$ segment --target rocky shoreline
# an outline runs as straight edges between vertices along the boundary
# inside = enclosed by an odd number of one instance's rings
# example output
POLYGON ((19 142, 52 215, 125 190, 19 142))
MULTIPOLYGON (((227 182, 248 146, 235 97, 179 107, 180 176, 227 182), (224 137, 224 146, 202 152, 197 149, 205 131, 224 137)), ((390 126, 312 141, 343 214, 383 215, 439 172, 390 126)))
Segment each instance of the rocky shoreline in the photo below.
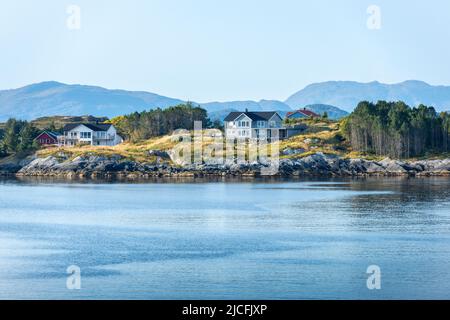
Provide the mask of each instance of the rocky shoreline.
MULTIPOLYGON (((261 176, 261 170, 268 166, 260 163, 232 164, 221 164, 213 165, 209 164, 176 166, 165 164, 142 163, 125 160, 118 156, 109 157, 93 156, 81 156, 74 159, 61 159, 51 156, 46 158, 29 157, 15 163, 8 163, 0 165, 0 175, 7 176, 30 177, 54 177, 71 179, 82 178, 113 178, 142 179, 158 177, 205 177, 209 176, 254 177, 261 176)), ((344 159, 337 156, 319 153, 299 159, 281 159, 274 176, 289 177, 313 176, 318 177, 350 177, 373 176, 450 176, 450 159, 413 161, 409 162, 389 159, 385 159, 379 162, 360 159, 344 159)))

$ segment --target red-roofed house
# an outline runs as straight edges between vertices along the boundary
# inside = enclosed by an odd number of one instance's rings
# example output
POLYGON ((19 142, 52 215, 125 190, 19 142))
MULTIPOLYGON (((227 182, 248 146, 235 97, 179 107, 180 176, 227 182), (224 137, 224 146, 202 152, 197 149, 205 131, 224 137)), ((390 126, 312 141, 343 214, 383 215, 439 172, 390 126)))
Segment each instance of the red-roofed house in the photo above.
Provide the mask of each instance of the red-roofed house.
POLYGON ((52 132, 48 131, 44 131, 38 135, 35 139, 40 145, 57 145, 58 143, 58 138, 59 134, 52 132))
POLYGON ((317 114, 312 111, 308 110, 305 107, 304 109, 300 109, 292 112, 288 112, 286 116, 287 119, 298 119, 317 118, 321 116, 317 114))

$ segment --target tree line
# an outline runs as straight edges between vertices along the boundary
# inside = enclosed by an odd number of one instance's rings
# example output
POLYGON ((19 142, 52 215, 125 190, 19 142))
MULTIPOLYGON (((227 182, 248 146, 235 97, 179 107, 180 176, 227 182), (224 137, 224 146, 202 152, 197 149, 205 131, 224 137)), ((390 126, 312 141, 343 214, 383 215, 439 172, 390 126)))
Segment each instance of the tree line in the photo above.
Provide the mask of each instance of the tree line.
POLYGON ((363 100, 357 107, 350 116, 344 119, 342 128, 346 138, 350 141, 352 148, 356 151, 395 158, 406 158, 424 155, 430 153, 448 152, 450 148, 450 114, 443 112, 438 114, 433 107, 422 105, 412 108, 402 102, 392 102, 380 101, 375 104, 363 100))
POLYGON ((9 119, 5 124, 3 129, 0 130, 0 157, 15 153, 24 153, 32 151, 39 147, 34 138, 39 134, 39 130, 30 123, 26 121, 19 120, 13 119, 9 119))
POLYGON ((129 140, 134 142, 172 133, 174 130, 181 129, 191 130, 194 129, 194 121, 201 121, 203 128, 220 125, 217 123, 212 124, 209 120, 207 115, 207 111, 199 107, 194 106, 190 103, 187 103, 165 109, 154 109, 149 111, 137 112, 126 115, 113 118, 110 122, 114 124, 120 135, 129 140))

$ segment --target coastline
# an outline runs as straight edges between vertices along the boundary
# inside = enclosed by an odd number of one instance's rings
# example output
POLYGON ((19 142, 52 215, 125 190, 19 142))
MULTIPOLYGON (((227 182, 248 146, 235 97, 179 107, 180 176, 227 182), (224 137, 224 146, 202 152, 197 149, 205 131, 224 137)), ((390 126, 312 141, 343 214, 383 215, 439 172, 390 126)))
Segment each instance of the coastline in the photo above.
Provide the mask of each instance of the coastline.
POLYGON ((119 157, 83 156, 72 159, 58 159, 52 156, 44 158, 29 157, 15 162, 0 165, 0 176, 7 177, 48 177, 71 180, 76 179, 95 179, 142 180, 167 177, 182 178, 225 177, 229 178, 236 177, 254 178, 267 177, 341 177, 402 176, 410 177, 433 176, 450 176, 450 159, 435 160, 406 161, 387 159, 376 161, 361 159, 346 159, 333 155, 319 153, 299 159, 280 159, 279 164, 272 175, 264 175, 261 171, 267 168, 267 164, 256 163, 230 164, 191 164, 183 166, 179 166, 168 164, 142 163, 128 160, 124 160, 119 157))

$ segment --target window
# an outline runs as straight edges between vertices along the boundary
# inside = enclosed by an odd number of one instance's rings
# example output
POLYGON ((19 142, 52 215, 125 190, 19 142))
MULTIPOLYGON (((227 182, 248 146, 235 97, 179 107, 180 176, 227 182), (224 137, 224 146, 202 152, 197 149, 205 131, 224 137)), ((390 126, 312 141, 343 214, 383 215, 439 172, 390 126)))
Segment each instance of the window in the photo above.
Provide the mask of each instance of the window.
POLYGON ((265 121, 257 121, 257 127, 262 128, 266 127, 265 126, 265 121))
POLYGON ((239 121, 238 126, 241 127, 248 127, 250 126, 250 122, 248 121, 239 121))
POLYGON ((270 127, 273 127, 271 128, 276 127, 276 121, 270 121, 270 127))
POLYGON ((248 137, 249 135, 249 131, 245 130, 239 130, 238 133, 239 136, 242 137, 248 137))
POLYGON ((81 132, 80 134, 80 138, 83 139, 90 139, 91 137, 91 132, 81 132))

